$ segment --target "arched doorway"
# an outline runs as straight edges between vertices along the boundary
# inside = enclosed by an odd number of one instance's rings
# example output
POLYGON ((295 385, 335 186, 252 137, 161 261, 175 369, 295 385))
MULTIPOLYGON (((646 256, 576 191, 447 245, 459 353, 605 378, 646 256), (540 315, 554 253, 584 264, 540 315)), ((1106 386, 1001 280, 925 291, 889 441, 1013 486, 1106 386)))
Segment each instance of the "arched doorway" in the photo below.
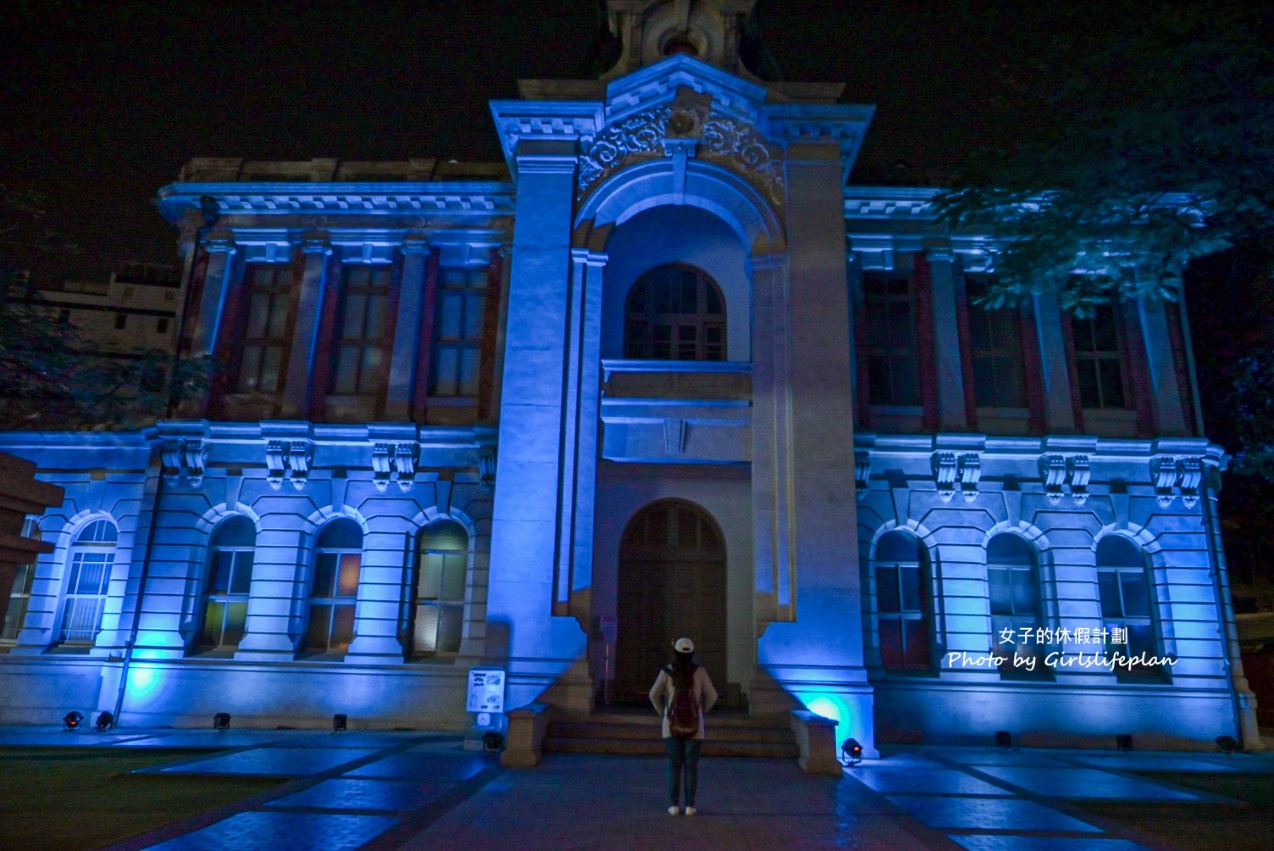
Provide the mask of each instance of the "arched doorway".
POLYGON ((681 500, 662 500, 645 507, 631 519, 621 540, 618 587, 618 630, 616 654, 616 698, 622 703, 643 703, 660 667, 669 661, 671 643, 683 635, 694 639, 698 658, 719 684, 726 682, 726 553, 723 539, 713 519, 699 507, 681 500))

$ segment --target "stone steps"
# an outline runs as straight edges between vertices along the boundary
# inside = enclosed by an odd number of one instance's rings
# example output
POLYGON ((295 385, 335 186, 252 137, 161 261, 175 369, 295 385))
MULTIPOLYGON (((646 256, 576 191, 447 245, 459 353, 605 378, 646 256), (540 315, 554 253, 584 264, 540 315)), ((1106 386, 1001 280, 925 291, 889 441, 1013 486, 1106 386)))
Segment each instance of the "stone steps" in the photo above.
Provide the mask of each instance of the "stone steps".
MULTIPOLYGON (((617 713, 599 713, 586 720, 562 720, 549 723, 543 747, 545 753, 581 753, 627 755, 661 755, 665 753, 660 720, 652 711, 617 713)), ((744 715, 714 713, 708 716, 707 733, 701 753, 706 756, 744 757, 794 759, 800 755, 793 730, 771 719, 754 719, 744 715)))

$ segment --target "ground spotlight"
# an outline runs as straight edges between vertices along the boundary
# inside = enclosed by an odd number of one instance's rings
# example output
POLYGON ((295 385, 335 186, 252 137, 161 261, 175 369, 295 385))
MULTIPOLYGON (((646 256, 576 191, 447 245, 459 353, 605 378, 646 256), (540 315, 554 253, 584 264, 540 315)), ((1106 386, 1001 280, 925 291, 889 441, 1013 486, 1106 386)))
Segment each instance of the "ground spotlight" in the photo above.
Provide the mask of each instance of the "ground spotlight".
POLYGON ((1133 750, 1133 738, 1131 734, 1125 734, 1118 734, 1116 737, 1116 747, 1118 751, 1125 752, 1133 750))
POLYGON ((115 719, 112 713, 108 711, 103 711, 98 716, 95 722, 95 727, 98 732, 103 732, 109 729, 113 724, 115 719))
POLYGON ((504 743, 504 737, 498 732, 491 731, 486 733, 482 739, 484 753, 491 754, 499 752, 502 748, 504 743))
POLYGON ((1215 743, 1219 752, 1226 754, 1233 754, 1238 748, 1238 742, 1232 737, 1227 735, 1223 735, 1216 738, 1215 743))
POLYGON ((81 725, 84 716, 79 712, 74 710, 65 714, 62 719, 65 731, 72 731, 76 729, 81 725))
POLYGON ((855 739, 849 738, 842 744, 840 763, 848 768, 860 764, 863 758, 863 746, 855 739))
POLYGON ((229 729, 231 717, 229 713, 223 712, 219 712, 214 715, 213 724, 214 729, 220 731, 225 731, 229 729))
POLYGON ((1008 731, 1001 730, 994 733, 994 740, 996 748, 1012 748, 1013 744, 1012 739, 1012 734, 1008 731))
POLYGON ((346 731, 348 728, 348 718, 346 714, 338 713, 333 715, 333 732, 337 732, 346 731))

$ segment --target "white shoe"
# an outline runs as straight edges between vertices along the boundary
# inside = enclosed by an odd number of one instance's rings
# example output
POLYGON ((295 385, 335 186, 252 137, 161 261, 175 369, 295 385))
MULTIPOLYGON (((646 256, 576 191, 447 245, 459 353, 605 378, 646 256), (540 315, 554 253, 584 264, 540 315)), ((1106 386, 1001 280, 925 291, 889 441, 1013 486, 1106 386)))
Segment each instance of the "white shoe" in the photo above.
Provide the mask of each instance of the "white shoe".
POLYGON ((697 812, 696 808, 692 806, 687 806, 684 815, 689 816, 694 816, 697 812))
MULTIPOLYGON (((676 816, 680 814, 680 810, 678 806, 674 805, 668 808, 668 813, 673 816, 676 816)), ((689 809, 688 812, 689 815, 689 809)))

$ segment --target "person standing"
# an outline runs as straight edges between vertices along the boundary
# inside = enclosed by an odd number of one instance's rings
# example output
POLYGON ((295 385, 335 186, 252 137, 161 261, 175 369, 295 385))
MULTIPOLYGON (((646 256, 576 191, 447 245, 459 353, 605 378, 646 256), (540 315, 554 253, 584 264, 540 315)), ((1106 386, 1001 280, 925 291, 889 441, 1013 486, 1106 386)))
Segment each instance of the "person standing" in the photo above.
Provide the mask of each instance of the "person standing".
POLYGON ((704 736, 704 717, 716 702, 718 695, 706 670, 693 662, 694 644, 690 638, 684 637, 674 642, 674 662, 662 668, 649 694, 653 706, 662 718, 662 733, 669 761, 668 767, 669 815, 680 815, 682 780, 684 772, 685 816, 696 815, 695 805, 698 781, 697 767, 700 749, 704 736), (692 712, 697 715, 697 728, 687 722, 687 716, 692 712))

